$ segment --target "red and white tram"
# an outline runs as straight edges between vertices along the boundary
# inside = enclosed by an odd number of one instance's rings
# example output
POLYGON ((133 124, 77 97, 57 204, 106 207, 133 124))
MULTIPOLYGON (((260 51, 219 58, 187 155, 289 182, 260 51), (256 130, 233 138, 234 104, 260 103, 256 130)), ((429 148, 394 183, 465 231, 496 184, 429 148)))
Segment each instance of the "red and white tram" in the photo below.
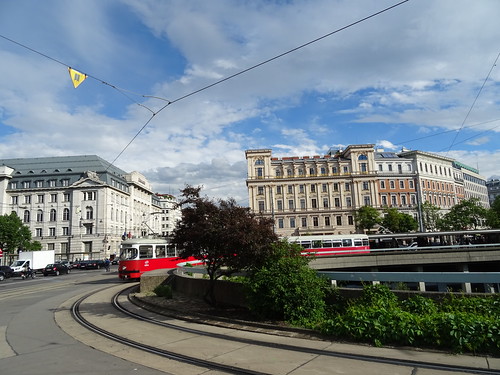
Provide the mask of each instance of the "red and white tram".
POLYGON ((132 238, 122 241, 120 247, 120 251, 118 272, 121 279, 138 279, 145 272, 160 269, 168 269, 186 265, 187 263, 196 264, 200 264, 204 262, 192 257, 187 259, 179 258, 175 248, 169 246, 165 239, 132 238))
POLYGON ((296 243, 302 246, 304 250, 300 253, 303 255, 320 256, 343 255, 368 253, 370 252, 369 239, 367 235, 361 234, 347 234, 345 235, 321 235, 299 236, 293 236, 287 237, 288 242, 292 243, 296 243))

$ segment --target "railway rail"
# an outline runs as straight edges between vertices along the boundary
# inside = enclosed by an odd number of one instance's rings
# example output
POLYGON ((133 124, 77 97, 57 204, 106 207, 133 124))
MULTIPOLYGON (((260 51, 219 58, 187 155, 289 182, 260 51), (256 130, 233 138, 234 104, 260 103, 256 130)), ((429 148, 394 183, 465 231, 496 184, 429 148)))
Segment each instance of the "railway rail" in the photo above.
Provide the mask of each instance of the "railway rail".
MULTIPOLYGON (((129 294, 134 287, 124 289, 113 295, 110 304, 116 313, 128 317, 127 321, 145 322, 168 331, 182 332, 192 336, 200 337, 200 341, 213 340, 213 345, 223 346, 222 342, 236 342, 245 346, 265 348, 266 351, 276 351, 276 357, 286 355, 296 358, 303 355, 307 355, 310 361, 320 358, 324 361, 328 361, 335 367, 335 360, 341 359, 364 362, 366 367, 372 364, 409 368, 412 374, 417 373, 418 369, 424 369, 456 374, 460 373, 469 374, 500 374, 500 370, 495 369, 471 367, 464 365, 437 363, 423 361, 356 354, 318 348, 288 344, 278 340, 260 339, 256 335, 252 338, 230 334, 229 330, 218 332, 185 326, 178 320, 164 320, 151 317, 151 313, 145 310, 139 314, 140 309, 131 309, 124 305, 123 300, 130 302, 129 294)), ((271 369, 263 370, 262 364, 255 366, 258 370, 253 369, 248 364, 236 365, 229 365, 214 360, 200 359, 195 348, 190 354, 182 353, 177 350, 169 350, 150 343, 144 343, 116 332, 111 329, 105 329, 89 321, 81 311, 81 307, 92 294, 88 294, 80 298, 72 305, 71 310, 72 315, 77 322, 88 329, 102 336, 133 348, 151 353, 158 356, 207 369, 234 374, 272 374, 271 369)), ((289 371, 295 374, 299 374, 300 370, 289 371)), ((133 306, 129 302, 127 306, 133 306)))

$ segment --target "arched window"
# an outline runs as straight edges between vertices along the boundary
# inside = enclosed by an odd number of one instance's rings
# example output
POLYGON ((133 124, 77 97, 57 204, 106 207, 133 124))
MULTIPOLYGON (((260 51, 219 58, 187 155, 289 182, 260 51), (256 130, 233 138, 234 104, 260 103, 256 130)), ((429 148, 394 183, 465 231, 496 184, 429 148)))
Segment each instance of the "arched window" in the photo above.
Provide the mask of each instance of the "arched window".
POLYGON ((37 210, 37 222, 43 222, 43 211, 41 210, 37 210))
POLYGON ((48 219, 52 222, 55 222, 57 220, 57 216, 56 211, 55 209, 51 209, 50 212, 50 219, 48 219))
POLYGON ((87 206, 86 209, 86 219, 88 220, 93 219, 93 208, 89 206, 87 206))
POLYGON ((67 221, 69 221, 70 217, 70 212, 69 208, 64 208, 63 213, 63 215, 62 220, 67 221))
POLYGON ((29 210, 25 210, 24 213, 24 223, 29 223, 30 221, 30 212, 29 210))
POLYGON ((255 161, 255 165, 264 165, 264 160, 262 159, 258 159, 255 161))
POLYGON ((367 160, 368 159, 366 155, 363 154, 359 156, 358 159, 359 160, 367 160))

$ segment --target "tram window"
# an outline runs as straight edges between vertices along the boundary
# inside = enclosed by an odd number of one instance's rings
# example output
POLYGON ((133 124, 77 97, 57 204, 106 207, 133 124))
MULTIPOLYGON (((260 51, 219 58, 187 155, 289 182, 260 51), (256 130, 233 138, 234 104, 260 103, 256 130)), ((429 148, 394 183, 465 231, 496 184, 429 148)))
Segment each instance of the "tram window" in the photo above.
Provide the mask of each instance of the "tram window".
POLYGON ((369 246, 369 241, 370 240, 366 239, 361 240, 363 241, 363 246, 369 246))
POLYGON ((164 258, 165 256, 165 250, 166 246, 164 245, 158 245, 155 250, 156 256, 156 258, 164 258))
POLYGON ((321 240, 315 240, 317 241, 313 241, 312 246, 312 248, 321 248, 322 246, 321 240))
POLYGON ((125 248, 124 250, 123 248, 120 254, 120 260, 127 260, 136 259, 137 257, 137 249, 133 248, 125 248))
POLYGON ((341 247, 342 245, 343 244, 339 241, 333 241, 332 243, 332 247, 341 247))
POLYGON ((323 246, 324 248, 328 248, 332 247, 332 241, 330 240, 324 240, 323 242, 323 246))
POLYGON ((301 242, 301 246, 305 249, 311 248, 311 244, 310 241, 303 241, 305 242, 301 242))
POLYGON ((342 245, 345 247, 352 246, 352 239, 342 239, 342 245))
POLYGON ((354 242, 354 246, 362 246, 363 244, 361 239, 355 239, 354 242))
POLYGON ((153 254, 153 249, 151 245, 142 245, 144 246, 139 246, 139 258, 142 259, 148 258, 152 258, 153 254))
POLYGON ((175 256, 175 247, 171 246, 173 247, 168 246, 170 247, 167 247, 167 255, 168 257, 172 257, 175 256))

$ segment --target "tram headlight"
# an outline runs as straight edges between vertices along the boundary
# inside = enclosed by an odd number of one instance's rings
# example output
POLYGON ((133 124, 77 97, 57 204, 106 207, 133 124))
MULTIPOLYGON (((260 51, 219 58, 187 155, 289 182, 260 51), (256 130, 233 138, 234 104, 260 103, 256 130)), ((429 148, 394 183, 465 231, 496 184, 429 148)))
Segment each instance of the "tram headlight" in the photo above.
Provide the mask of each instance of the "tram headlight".
POLYGON ((123 265, 122 270, 125 271, 127 267, 125 265, 124 267, 123 265))

